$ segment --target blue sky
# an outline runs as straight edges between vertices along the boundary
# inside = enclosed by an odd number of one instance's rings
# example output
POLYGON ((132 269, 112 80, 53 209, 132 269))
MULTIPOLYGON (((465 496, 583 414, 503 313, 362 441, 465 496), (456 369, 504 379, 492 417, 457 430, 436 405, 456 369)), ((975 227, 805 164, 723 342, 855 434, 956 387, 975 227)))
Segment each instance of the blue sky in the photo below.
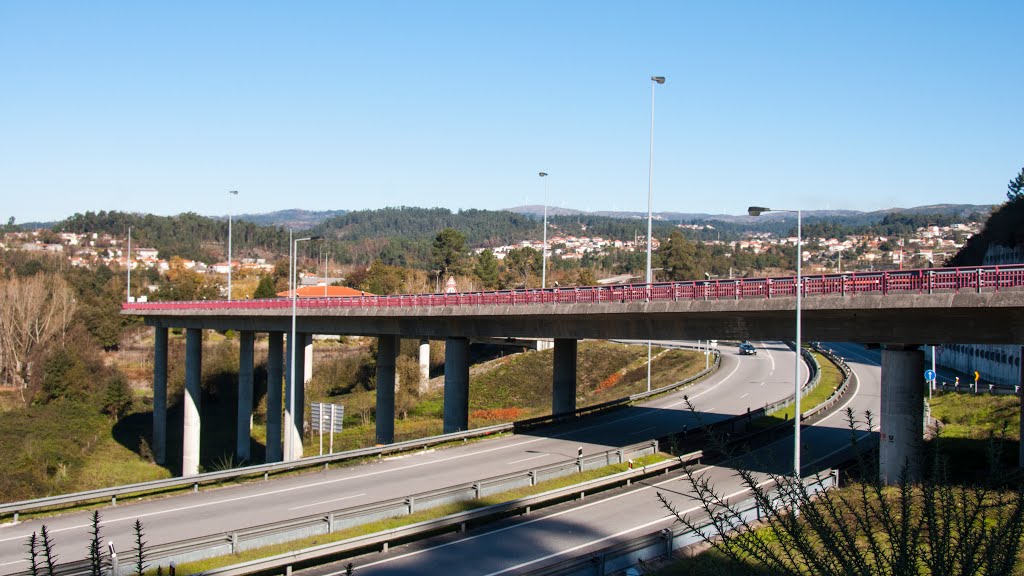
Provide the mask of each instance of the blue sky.
POLYGON ((1005 184, 1024 166, 1023 43, 1019 38, 1024 2, 491 2, 62 2, 6 0, 0 3, 0 173, 1 219, 51 220, 88 210, 117 209, 160 214, 380 208, 399 205, 495 209, 544 201, 538 170, 549 172, 550 205, 589 210, 646 210, 651 74, 667 76, 655 99, 654 210, 742 214, 748 205, 866 210, 937 203, 997 203, 1005 199, 1005 184))

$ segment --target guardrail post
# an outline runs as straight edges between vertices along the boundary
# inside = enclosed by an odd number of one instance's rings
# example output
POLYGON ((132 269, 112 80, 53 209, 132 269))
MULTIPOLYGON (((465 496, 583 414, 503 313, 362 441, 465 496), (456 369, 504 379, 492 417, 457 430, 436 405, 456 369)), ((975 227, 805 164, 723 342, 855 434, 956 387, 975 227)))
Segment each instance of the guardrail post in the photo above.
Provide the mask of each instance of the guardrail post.
POLYGON ((408 510, 408 514, 412 515, 415 511, 415 498, 411 496, 407 498, 406 497, 405 501, 408 510))
POLYGON ((622 449, 618 449, 617 448, 616 453, 618 456, 618 462, 619 464, 623 463, 624 454, 622 449))
POLYGON ((477 482, 473 484, 473 486, 475 494, 475 498, 478 499, 481 497, 481 486, 479 482, 477 482))
POLYGON ((13 516, 14 520, 13 520, 15 524, 17 524, 19 520, 19 512, 17 511, 15 511, 13 516))
POLYGON ((976 291, 979 295, 982 291, 982 282, 983 282, 982 278, 983 270, 979 268, 977 271, 977 286, 976 291))
POLYGON ((333 512, 327 515, 328 533, 333 533, 335 524, 335 516, 333 512))
POLYGON ((596 576, 605 576, 605 557, 604 553, 599 555, 594 557, 591 560, 594 565, 595 571, 596 576))
POLYGON ((231 542, 231 550, 232 554, 239 554, 238 543, 238 536, 237 532, 232 532, 230 536, 231 542))
POLYGON ((196 493, 198 492, 199 484, 198 482, 193 484, 193 492, 196 493))
POLYGON ((116 500, 117 498, 116 494, 111 496, 111 506, 116 506, 117 502, 116 500))
POLYGON ((659 449, 658 441, 656 439, 651 442, 654 453, 657 453, 659 449))
POLYGON ((530 480, 530 486, 535 486, 536 484, 536 471, 532 470, 531 469, 528 473, 530 480))
POLYGON ((927 293, 930 295, 933 291, 934 273, 933 271, 929 271, 928 274, 928 282, 927 293))
POLYGON ((771 289, 772 283, 770 278, 766 280, 766 298, 769 299, 771 298, 771 289))
POLYGON ((662 537, 665 538, 665 546, 666 544, 665 553, 667 558, 671 558, 673 553, 674 547, 674 536, 673 532, 670 528, 666 528, 662 530, 662 537))

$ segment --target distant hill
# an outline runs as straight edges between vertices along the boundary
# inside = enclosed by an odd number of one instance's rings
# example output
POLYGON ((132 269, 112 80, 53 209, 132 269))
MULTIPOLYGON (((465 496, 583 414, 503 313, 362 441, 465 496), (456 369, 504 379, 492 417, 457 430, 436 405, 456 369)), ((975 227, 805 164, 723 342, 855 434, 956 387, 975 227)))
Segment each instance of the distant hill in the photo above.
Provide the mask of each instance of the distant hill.
MULTIPOLYGON (((346 214, 347 210, 312 211, 297 209, 289 209, 265 213, 247 214, 240 214, 232 217, 236 220, 241 220, 264 226, 278 226, 298 230, 303 230, 313 228, 325 220, 346 214)), ((217 219, 226 219, 226 217, 217 217, 217 219)))

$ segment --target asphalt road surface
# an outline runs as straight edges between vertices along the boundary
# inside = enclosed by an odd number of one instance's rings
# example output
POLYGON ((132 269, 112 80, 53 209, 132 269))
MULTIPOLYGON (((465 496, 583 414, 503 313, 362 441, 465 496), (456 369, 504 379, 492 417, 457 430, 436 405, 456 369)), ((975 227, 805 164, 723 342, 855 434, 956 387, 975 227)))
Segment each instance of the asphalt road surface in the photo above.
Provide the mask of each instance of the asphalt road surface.
MULTIPOLYGON (((344 563, 353 562, 359 575, 407 575, 492 576, 524 573, 572 558, 585 556, 612 545, 674 525, 676 521, 655 497, 661 491, 684 513, 697 511, 688 480, 679 473, 665 479, 658 477, 631 486, 456 535, 451 534, 391 549, 388 553, 369 555, 326 566, 304 570, 303 574, 322 576, 339 576, 344 573, 344 563)), ((852 344, 825 344, 847 359, 856 376, 851 393, 831 415, 803 430, 803 474, 808 475, 846 460, 853 449, 845 409, 850 407, 861 421, 868 410, 875 414, 879 412, 880 372, 880 354, 852 344)), ((792 434, 740 458, 749 470, 785 473, 792 467, 792 434)), ((743 487, 730 465, 706 466, 700 470, 709 476, 722 493, 743 497, 743 487)), ((858 442, 877 442, 877 433, 870 433, 861 425, 858 442)))
MULTIPOLYGON (((726 418, 789 395, 793 386, 793 352, 780 342, 758 343, 759 355, 740 357, 735 348, 723 347, 721 369, 699 383, 644 404, 521 435, 516 435, 439 450, 429 450, 380 460, 374 463, 311 473, 128 504, 101 508, 104 540, 112 540, 121 552, 131 549, 131 526, 137 518, 143 522, 148 542, 153 545, 224 532, 332 510, 371 503, 553 463, 575 457, 579 446, 588 454, 630 445, 697 426, 697 418, 687 410, 682 397, 687 394, 707 423, 726 418)), ((0 527, 0 575, 26 570, 25 545, 29 535, 45 524, 56 542, 56 551, 60 561, 73 561, 87 556, 89 512, 32 520, 0 527)))

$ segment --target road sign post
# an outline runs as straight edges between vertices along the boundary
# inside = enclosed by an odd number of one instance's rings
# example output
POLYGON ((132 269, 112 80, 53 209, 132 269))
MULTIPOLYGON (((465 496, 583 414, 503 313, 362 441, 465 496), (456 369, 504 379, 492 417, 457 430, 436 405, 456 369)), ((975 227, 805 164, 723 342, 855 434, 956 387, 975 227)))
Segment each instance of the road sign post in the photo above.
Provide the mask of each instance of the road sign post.
POLYGON ((333 440, 334 434, 342 431, 343 426, 344 406, 339 404, 317 403, 311 403, 311 421, 313 430, 320 432, 320 454, 323 455, 323 435, 325 431, 329 433, 329 453, 333 454, 333 440))
POLYGON ((936 373, 934 370, 929 369, 924 372, 924 377, 929 386, 929 401, 932 397, 932 391, 935 387, 936 373))

